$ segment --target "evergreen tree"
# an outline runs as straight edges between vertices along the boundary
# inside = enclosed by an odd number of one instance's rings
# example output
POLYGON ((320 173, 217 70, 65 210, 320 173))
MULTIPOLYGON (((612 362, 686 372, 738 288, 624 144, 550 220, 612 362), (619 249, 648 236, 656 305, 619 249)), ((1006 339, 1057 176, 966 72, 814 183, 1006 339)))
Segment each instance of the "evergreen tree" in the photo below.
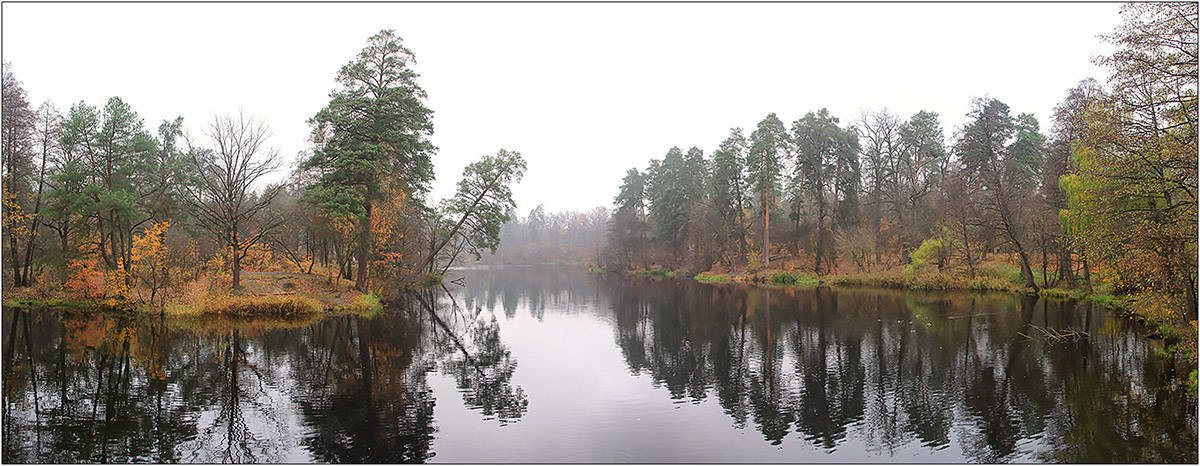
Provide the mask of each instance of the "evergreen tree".
POLYGON ((955 148, 968 184, 973 186, 971 193, 972 202, 980 204, 986 213, 980 223, 997 232, 1010 245, 1019 256, 1022 274, 1028 287, 1036 289, 1027 251, 1028 239, 1029 201, 1036 182, 1036 167, 1040 164, 1041 136, 1037 132, 1037 121, 1030 115, 1022 115, 1015 119, 1011 116, 1007 105, 995 99, 976 99, 968 116, 971 120, 964 128, 955 148))
POLYGON ((428 140, 433 131, 432 112, 425 105, 426 93, 417 82, 418 75, 410 68, 415 59, 413 53, 402 44, 402 39, 391 30, 383 30, 368 39, 367 44, 354 60, 342 67, 336 78, 341 88, 332 92, 329 104, 310 120, 316 147, 312 155, 301 167, 318 171, 319 179, 305 192, 307 200, 335 214, 353 216, 358 219, 356 288, 365 291, 371 245, 371 222, 373 205, 381 199, 384 179, 394 178, 409 199, 420 201, 434 178, 432 156, 436 149, 428 140))
POLYGON ((690 179, 683 153, 678 147, 672 147, 660 163, 653 166, 648 191, 650 202, 649 221, 657 241, 669 251, 675 261, 679 260, 687 237, 688 217, 688 196, 690 179))
POLYGON ((724 233, 724 237, 728 242, 726 246, 736 245, 739 259, 746 255, 746 232, 744 220, 744 210, 748 205, 746 194, 748 188, 745 176, 746 149, 747 143, 740 128, 734 128, 713 155, 711 180, 712 190, 712 201, 724 233))
POLYGON ((832 246, 830 240, 839 218, 857 220, 857 196, 860 174, 857 156, 859 149, 856 133, 851 129, 842 129, 837 125, 838 119, 829 114, 826 108, 807 114, 793 124, 793 141, 797 158, 795 166, 796 176, 811 193, 816 205, 817 224, 814 271, 820 274, 822 258, 828 256, 832 246), (826 231, 827 218, 829 227, 826 231))
POLYGON ((769 266, 770 252, 770 209, 775 201, 784 158, 787 147, 787 133, 783 123, 774 113, 769 113, 758 125, 755 131, 751 133, 747 162, 750 183, 757 199, 761 215, 763 232, 762 244, 763 264, 769 266))

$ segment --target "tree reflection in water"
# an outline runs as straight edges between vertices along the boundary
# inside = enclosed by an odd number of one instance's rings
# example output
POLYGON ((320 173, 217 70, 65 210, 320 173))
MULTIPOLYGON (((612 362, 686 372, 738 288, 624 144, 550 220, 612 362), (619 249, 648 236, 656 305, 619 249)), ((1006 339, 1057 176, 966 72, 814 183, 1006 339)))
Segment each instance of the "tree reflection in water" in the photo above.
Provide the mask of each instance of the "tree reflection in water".
POLYGON ((127 462, 131 461, 237 463, 312 460, 326 462, 423 462, 433 457, 435 400, 426 375, 439 367, 458 382, 465 404, 502 423, 516 422, 529 405, 523 389, 510 383, 517 364, 501 341, 495 320, 447 319, 450 307, 439 305, 437 295, 412 298, 410 306, 370 320, 345 315, 316 322, 172 319, 67 312, 6 310, 4 332, 4 461, 9 462, 127 462))
MULTIPOLYGON (((873 457, 924 458, 941 452, 964 461, 1196 462, 1196 400, 1186 395, 1179 366, 1161 357, 1133 324, 1086 304, 1005 295, 929 294, 885 290, 751 289, 590 275, 581 270, 548 267, 471 272, 466 287, 432 290, 411 296, 371 319, 343 315, 315 321, 247 321, 104 315, 87 312, 3 310, 3 460, 7 462, 422 462, 436 459, 437 403, 466 406, 473 420, 498 427, 539 422, 525 416, 547 387, 524 387, 514 382, 519 354, 507 345, 514 338, 542 338, 538 331, 567 316, 612 336, 617 371, 599 374, 608 378, 635 377, 636 384, 681 404, 718 407, 729 427, 751 433, 753 443, 786 452, 860 452, 873 457), (1059 341, 1028 337, 1031 327, 1082 330, 1080 339, 1059 341), (435 399, 435 379, 455 388, 435 399), (524 331, 504 333, 510 324, 524 331)), ((579 363, 578 356, 548 355, 537 368, 544 371, 579 363)), ((602 405, 616 413, 635 409, 607 399, 569 399, 602 405)), ((544 373, 523 383, 554 383, 556 374, 544 373)), ((611 348, 586 348, 599 357, 611 348)), ((681 439, 692 425, 670 434, 681 439)), ((729 433, 730 445, 745 438, 729 433)))
POLYGON ((777 446, 794 437, 831 452, 842 446, 851 432, 868 450, 887 457, 910 441, 936 451, 958 441, 967 461, 1006 462, 1022 456, 1049 461, 1196 461, 1195 399, 1187 397, 1172 364, 1159 358, 1132 326, 1089 304, 1002 295, 953 294, 940 296, 882 290, 777 289, 773 290, 705 286, 676 281, 599 279, 595 285, 612 299, 617 344, 633 372, 648 372, 674 396, 701 400, 711 389, 737 428, 752 423, 766 441, 777 446), (1085 329, 1090 336, 1068 343, 1028 337, 1030 326, 1085 329))

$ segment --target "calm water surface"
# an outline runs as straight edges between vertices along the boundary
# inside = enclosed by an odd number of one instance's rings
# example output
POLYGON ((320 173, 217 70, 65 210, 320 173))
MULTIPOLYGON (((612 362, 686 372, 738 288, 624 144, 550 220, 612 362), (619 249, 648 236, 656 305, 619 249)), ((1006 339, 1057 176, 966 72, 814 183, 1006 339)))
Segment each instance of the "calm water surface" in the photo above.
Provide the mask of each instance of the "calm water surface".
POLYGON ((594 276, 574 267, 518 267, 460 271, 464 285, 415 296, 371 319, 346 316, 316 321, 271 322, 106 316, 85 312, 3 311, 3 461, 8 462, 776 462, 1197 462, 1196 402, 1185 394, 1185 369, 1165 361, 1131 323, 1089 305, 1004 295, 922 294, 885 290, 768 290, 594 276), (1048 340, 1040 329, 1076 334, 1075 338, 1048 340))

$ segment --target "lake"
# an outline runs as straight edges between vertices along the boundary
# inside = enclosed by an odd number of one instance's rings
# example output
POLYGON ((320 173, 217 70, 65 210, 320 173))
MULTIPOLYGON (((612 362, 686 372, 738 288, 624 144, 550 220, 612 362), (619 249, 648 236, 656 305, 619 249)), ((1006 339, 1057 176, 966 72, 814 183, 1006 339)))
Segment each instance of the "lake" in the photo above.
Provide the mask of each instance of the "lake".
POLYGON ((1186 388, 1187 369, 1164 358, 1136 324, 1090 304, 1008 295, 861 289, 763 289, 591 274, 581 267, 531 266, 450 271, 446 287, 411 296, 371 318, 348 316, 288 321, 172 318, 106 315, 85 311, 3 311, 3 460, 7 462, 876 462, 1197 462, 1197 409, 1186 388))

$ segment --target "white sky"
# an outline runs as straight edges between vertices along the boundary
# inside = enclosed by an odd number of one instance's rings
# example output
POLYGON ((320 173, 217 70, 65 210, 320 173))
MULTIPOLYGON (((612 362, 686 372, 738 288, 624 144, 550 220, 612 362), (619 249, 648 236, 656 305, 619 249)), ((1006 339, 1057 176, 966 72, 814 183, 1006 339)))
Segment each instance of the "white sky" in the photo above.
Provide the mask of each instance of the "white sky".
POLYGON ((153 131, 161 120, 181 114, 194 135, 214 114, 244 110, 270 123, 279 150, 291 161, 306 145, 307 119, 325 104, 337 70, 360 50, 366 38, 383 28, 394 28, 418 58, 416 67, 434 112, 437 178, 432 198, 450 196, 464 164, 502 147, 520 151, 530 165, 525 179, 514 191, 521 215, 542 202, 551 210, 610 205, 624 171, 664 155, 670 146, 698 146, 710 153, 734 125, 750 129, 769 112, 777 112, 786 124, 823 105, 846 123, 865 110, 885 107, 905 117, 923 108, 940 113, 948 136, 961 124, 971 98, 987 94, 1007 102, 1015 113, 1034 112, 1047 130, 1050 110, 1080 78, 1105 76, 1089 59, 1110 50, 1096 36, 1111 32, 1121 19, 1116 4, 175 4, 3 4, 3 55, 36 104, 48 99, 64 110, 79 99, 98 106, 114 94, 128 101, 153 131))

